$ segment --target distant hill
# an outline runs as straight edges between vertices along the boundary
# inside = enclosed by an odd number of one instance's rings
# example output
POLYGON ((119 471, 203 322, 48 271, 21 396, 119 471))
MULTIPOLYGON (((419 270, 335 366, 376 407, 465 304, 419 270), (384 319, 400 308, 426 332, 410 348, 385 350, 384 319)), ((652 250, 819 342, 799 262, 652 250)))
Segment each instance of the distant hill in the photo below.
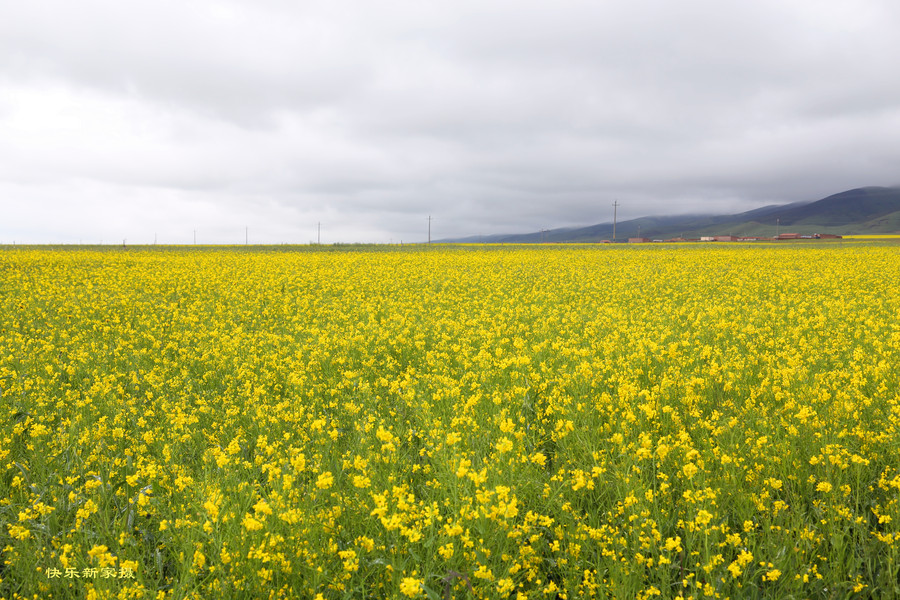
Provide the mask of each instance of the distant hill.
MULTIPOLYGON (((845 235, 854 234, 900 233, 900 187, 865 187, 842 192, 817 201, 768 206, 734 215, 690 215, 647 217, 618 222, 616 228, 617 240, 640 236, 652 239, 668 239, 677 237, 694 238, 711 235, 774 236, 778 227, 781 233, 794 232, 803 234, 832 233, 845 235)), ((472 243, 596 242, 613 239, 613 226, 612 222, 577 228, 562 228, 529 233, 493 235, 440 240, 444 242, 472 243)))

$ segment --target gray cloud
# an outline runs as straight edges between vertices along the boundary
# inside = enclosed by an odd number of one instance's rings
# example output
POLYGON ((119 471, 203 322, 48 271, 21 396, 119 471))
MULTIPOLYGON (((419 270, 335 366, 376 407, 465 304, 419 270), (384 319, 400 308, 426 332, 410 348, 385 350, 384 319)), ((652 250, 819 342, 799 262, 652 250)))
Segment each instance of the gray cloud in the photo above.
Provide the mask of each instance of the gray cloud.
POLYGON ((898 6, 889 0, 726 3, 705 0, 604 3, 574 0, 555 2, 306 2, 268 1, 120 3, 91 0, 85 2, 39 1, 0 7, 0 194, 8 216, 0 222, 0 242, 130 240, 190 243, 197 228, 206 243, 240 243, 248 226, 255 242, 309 242, 323 222, 323 242, 423 240, 431 213, 435 237, 529 230, 609 221, 612 200, 621 202, 620 219, 651 214, 745 210, 764 204, 814 199, 860 185, 898 185, 900 105, 898 6))

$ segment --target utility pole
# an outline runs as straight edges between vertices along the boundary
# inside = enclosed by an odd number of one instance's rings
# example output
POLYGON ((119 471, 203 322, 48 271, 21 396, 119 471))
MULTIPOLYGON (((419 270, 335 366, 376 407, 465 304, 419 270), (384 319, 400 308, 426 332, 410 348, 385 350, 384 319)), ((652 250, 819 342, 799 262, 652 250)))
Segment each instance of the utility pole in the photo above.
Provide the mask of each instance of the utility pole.
POLYGON ((317 227, 317 245, 321 245, 321 222, 318 222, 317 227))
POLYGON ((616 199, 613 204, 614 208, 614 221, 613 240, 612 240, 615 244, 616 238, 616 229, 617 213, 617 209, 618 203, 616 199))
POLYGON ((248 245, 248 227, 245 227, 245 245, 248 245))
POLYGON ((780 228, 780 218, 779 218, 777 219, 776 220, 776 238, 777 240, 780 234, 779 232, 780 228))
POLYGON ((194 229, 193 232, 193 238, 194 236, 193 242, 195 246, 196 244, 196 229, 194 229))
POLYGON ((428 244, 431 244, 431 224, 432 218, 430 215, 427 217, 428 223, 428 244))

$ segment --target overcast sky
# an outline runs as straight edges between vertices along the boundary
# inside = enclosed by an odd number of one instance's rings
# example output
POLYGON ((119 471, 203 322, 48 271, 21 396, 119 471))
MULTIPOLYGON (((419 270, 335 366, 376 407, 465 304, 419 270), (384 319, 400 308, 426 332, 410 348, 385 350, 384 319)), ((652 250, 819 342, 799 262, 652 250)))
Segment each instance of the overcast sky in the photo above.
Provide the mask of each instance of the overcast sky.
POLYGON ((194 243, 235 243, 296 243, 315 241, 320 222, 322 243, 424 241, 431 214, 433 238, 611 222, 613 200, 619 200, 618 218, 691 212, 734 212, 771 204, 816 199, 854 187, 900 184, 900 6, 896 0, 580 0, 236 1, 0 0, 0 243, 194 243))

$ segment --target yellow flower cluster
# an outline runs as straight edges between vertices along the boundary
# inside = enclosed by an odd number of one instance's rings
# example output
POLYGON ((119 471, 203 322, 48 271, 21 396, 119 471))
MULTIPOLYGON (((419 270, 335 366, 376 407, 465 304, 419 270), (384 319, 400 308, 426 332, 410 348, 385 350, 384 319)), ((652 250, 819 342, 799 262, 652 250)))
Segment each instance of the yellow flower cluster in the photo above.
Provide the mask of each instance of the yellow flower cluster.
POLYGON ((900 540, 900 254, 890 242, 857 241, 832 244, 622 247, 618 246, 200 249, 1 249, 0 262, 0 511, 4 521, 2 597, 405 597, 548 598, 762 597, 889 596, 896 589, 900 540), (46 571, 128 565, 133 579, 48 578, 46 571))

